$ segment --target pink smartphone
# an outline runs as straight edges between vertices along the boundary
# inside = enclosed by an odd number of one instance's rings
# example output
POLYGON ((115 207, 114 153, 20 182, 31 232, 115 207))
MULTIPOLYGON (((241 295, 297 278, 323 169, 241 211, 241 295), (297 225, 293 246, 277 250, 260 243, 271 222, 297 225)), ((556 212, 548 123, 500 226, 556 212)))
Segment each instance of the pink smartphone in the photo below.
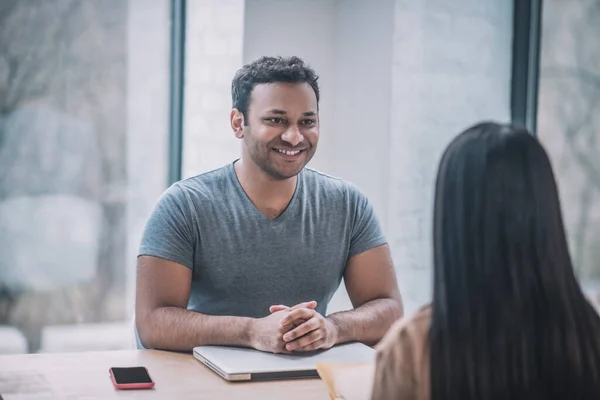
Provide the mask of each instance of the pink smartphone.
POLYGON ((115 388, 119 390, 136 389, 152 389, 155 384, 151 378, 146 368, 144 367, 113 367, 109 370, 111 379, 115 388))

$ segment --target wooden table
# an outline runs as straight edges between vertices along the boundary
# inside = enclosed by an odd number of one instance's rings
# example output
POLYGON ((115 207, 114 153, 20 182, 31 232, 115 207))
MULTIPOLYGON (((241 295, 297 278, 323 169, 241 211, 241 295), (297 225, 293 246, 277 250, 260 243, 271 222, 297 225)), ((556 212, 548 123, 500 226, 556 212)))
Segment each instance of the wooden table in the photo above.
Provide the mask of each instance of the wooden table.
POLYGON ((194 358, 191 354, 185 354, 151 350, 114 351, 59 354, 61 353, 0 356, 0 394, 4 400, 57 399, 70 400, 74 399, 93 400, 118 398, 125 399, 241 399, 247 400, 260 399, 329 399, 328 393, 324 382, 317 378, 300 380, 236 383, 227 382, 194 358), (115 390, 109 377, 109 367, 146 366, 155 383, 155 388, 151 390, 121 391, 115 390))

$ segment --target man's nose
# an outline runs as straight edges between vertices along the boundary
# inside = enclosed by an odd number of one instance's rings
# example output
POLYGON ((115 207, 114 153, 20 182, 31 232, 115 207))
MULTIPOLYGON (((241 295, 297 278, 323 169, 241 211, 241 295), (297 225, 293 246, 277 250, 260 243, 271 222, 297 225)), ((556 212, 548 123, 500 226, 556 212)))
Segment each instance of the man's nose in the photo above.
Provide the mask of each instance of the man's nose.
POLYGON ((292 124, 282 135, 282 140, 283 140, 293 146, 295 146, 302 142, 304 138, 297 126, 293 125, 292 124))

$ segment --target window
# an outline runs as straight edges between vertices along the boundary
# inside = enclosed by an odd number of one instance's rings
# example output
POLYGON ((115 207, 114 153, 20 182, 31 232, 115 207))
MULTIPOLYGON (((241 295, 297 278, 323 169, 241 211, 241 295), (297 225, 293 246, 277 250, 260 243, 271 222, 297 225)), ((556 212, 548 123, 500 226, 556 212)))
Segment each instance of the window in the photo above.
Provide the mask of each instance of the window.
POLYGON ((564 218, 574 266, 580 278, 582 286, 593 299, 600 300, 600 41, 600 3, 596 0, 575 0, 566 2, 559 0, 544 0, 540 68, 540 86, 538 116, 538 134, 550 154, 558 181, 564 218))
POLYGON ((120 348, 128 345, 126 333, 131 324, 136 251, 147 215, 167 183, 169 43, 169 4, 168 0, 40 1, 5 0, 0 7, 0 255, 0 328, 14 346, 5 352, 68 351, 82 349, 120 348))

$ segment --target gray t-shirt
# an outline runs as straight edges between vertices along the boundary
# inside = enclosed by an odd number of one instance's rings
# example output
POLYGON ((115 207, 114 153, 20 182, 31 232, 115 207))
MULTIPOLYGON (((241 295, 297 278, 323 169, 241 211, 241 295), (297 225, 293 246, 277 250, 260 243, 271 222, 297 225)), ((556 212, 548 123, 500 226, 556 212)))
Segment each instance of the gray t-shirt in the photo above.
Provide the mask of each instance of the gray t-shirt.
POLYGON ((159 257, 182 264, 193 271, 191 293, 187 308, 205 314, 253 317, 258 318, 268 315, 270 305, 281 304, 291 306, 301 302, 314 300, 318 302, 317 311, 326 316, 327 304, 339 287, 348 258, 387 242, 368 199, 352 184, 305 167, 298 176, 296 191, 284 212, 274 220, 267 218, 254 205, 242 189, 232 163, 219 169, 175 183, 163 193, 150 216, 143 234, 139 254, 159 257))

